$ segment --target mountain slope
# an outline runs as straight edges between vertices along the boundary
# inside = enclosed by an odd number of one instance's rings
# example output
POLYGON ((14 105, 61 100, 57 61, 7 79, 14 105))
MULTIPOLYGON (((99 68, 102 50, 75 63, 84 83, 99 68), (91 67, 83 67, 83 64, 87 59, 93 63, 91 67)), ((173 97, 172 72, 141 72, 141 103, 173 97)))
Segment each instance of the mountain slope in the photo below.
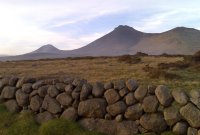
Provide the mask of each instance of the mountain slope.
POLYGON ((50 44, 46 44, 48 45, 45 45, 36 50, 30 53, 50 53, 57 54, 61 53, 61 50, 57 49, 57 48, 50 44))
POLYGON ((128 26, 124 26, 120 25, 109 33, 100 38, 81 48, 73 50, 60 50, 56 48, 52 45, 45 45, 34 51, 23 55, 8 57, 4 57, 0 58, 0 60, 25 60, 34 59, 57 58, 71 57, 90 56, 114 56, 128 54, 134 54, 137 52, 144 52, 149 54, 153 54, 155 55, 164 53, 173 54, 193 54, 199 50, 200 50, 200 31, 192 28, 180 27, 175 28, 171 30, 161 33, 146 33, 138 31, 133 28, 128 26))
POLYGON ((166 32, 154 35, 150 37, 147 37, 142 40, 132 47, 131 48, 129 53, 131 53, 133 54, 137 52, 138 51, 144 52, 150 54, 160 54, 164 53, 173 54, 193 54, 198 50, 200 50, 200 31, 195 29, 182 27, 178 27, 176 28, 175 28, 166 32))
POLYGON ((128 53, 130 48, 135 45, 141 40, 145 37, 149 37, 153 34, 149 34, 138 31, 128 26, 124 26, 120 25, 111 32, 102 37, 83 47, 75 50, 73 50, 73 54, 75 54, 81 56, 86 56, 84 55, 93 56, 113 56, 126 54, 128 53))

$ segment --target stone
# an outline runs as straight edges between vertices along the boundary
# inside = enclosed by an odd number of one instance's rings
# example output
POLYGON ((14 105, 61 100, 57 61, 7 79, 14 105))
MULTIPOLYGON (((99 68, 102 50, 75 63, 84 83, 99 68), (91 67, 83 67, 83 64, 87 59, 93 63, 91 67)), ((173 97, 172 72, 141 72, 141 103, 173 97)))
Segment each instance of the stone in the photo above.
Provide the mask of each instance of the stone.
POLYGON ((133 120, 133 121, 137 120, 141 117, 143 113, 143 109, 141 104, 139 103, 136 104, 132 106, 128 107, 124 115, 126 119, 133 120))
POLYGON ((200 98, 190 98, 190 100, 195 106, 196 104, 196 107, 200 109, 200 98))
POLYGON ((73 99, 78 100, 80 99, 80 93, 75 91, 73 91, 72 94, 71 94, 73 99))
POLYGON ((20 110, 20 108, 17 103, 16 100, 12 99, 13 100, 9 100, 5 102, 5 105, 9 112, 15 113, 13 112, 19 112, 20 110))
POLYGON ((65 91, 66 84, 62 83, 56 83, 56 86, 57 90, 62 91, 62 92, 65 91))
POLYGON ((104 96, 108 104, 113 104, 117 102, 120 98, 120 97, 117 91, 113 89, 111 89, 107 90, 104 94, 104 96))
POLYGON ((147 88, 144 86, 139 86, 134 93, 135 98, 139 101, 141 100, 146 96, 147 92, 147 88))
POLYGON ((74 78, 70 77, 65 77, 63 80, 64 83, 68 85, 69 84, 71 84, 74 80, 74 78))
POLYGON ((112 120, 112 116, 111 115, 107 113, 105 116, 105 120, 112 120))
POLYGON ((157 98, 161 105, 162 104, 164 106, 168 106, 172 103, 173 99, 168 88, 167 87, 163 85, 160 85, 156 88, 155 93, 155 94, 157 98))
POLYGON ((82 84, 87 83, 87 81, 83 79, 77 78, 73 80, 72 84, 73 86, 84 85, 82 84))
POLYGON ((29 102, 29 95, 23 92, 21 91, 23 90, 17 90, 16 95, 16 100, 19 106, 24 107, 24 106, 28 106, 29 102))
POLYGON ((125 97, 125 101, 128 106, 135 104, 137 101, 134 95, 134 93, 130 92, 132 93, 128 93, 125 97))
POLYGON ((108 82, 104 84, 104 89, 106 90, 114 88, 113 87, 113 83, 112 82, 108 82))
POLYGON ((119 93, 120 97, 123 97, 129 93, 129 90, 126 88, 122 88, 124 89, 119 90, 119 93))
POLYGON ((174 99, 174 100, 182 106, 186 104, 187 104, 189 99, 185 92, 182 90, 174 90, 172 91, 172 95, 174 99))
POLYGON ((120 114, 116 116, 115 119, 117 122, 121 122, 123 120, 123 116, 124 115, 120 114))
POLYGON ((9 81, 9 86, 15 86, 18 80, 18 78, 14 76, 10 78, 9 81))
POLYGON ((4 87, 1 93, 1 98, 6 99, 11 99, 15 98, 15 96, 16 88, 11 86, 8 86, 4 87))
POLYGON ((183 122, 179 122, 174 125, 172 130, 174 134, 180 135, 184 135, 187 134, 187 130, 188 126, 187 123, 183 122))
POLYGON ((155 93, 156 86, 154 85, 148 85, 148 94, 152 95, 156 94, 155 93))
POLYGON ((160 113, 148 113, 144 114, 140 119, 140 122, 141 126, 150 131, 157 132, 155 133, 160 133, 166 130, 167 126, 167 125, 164 119, 162 114, 160 113))
POLYGON ((104 91, 104 85, 98 82, 96 83, 95 83, 93 87, 92 94, 96 97, 102 97, 104 94, 105 89, 104 91))
POLYGON ((83 101, 81 101, 78 106, 78 115, 82 117, 93 118, 104 118, 104 117, 106 113, 106 107, 107 103, 106 102, 104 99, 96 98, 92 98, 94 99, 90 99, 83 101))
POLYGON ((95 119, 81 119, 78 123, 84 128, 89 130, 91 131, 95 131, 106 134, 111 135, 134 135, 138 133, 138 128, 135 122, 133 121, 126 121, 118 122, 114 120, 95 119))
POLYGON ((71 84, 67 84, 69 85, 66 85, 65 90, 65 92, 69 95, 71 95, 74 88, 75 87, 71 84))
POLYGON ((51 96, 46 95, 42 104, 42 108, 48 111, 53 114, 56 114, 61 112, 62 110, 60 106, 60 105, 56 99, 49 97, 51 96))
POLYGON ((133 80, 129 79, 131 80, 126 81, 126 85, 129 90, 131 91, 135 91, 138 87, 138 83, 134 80, 133 80))
POLYGON ((158 108, 159 104, 158 100, 157 100, 156 96, 150 95, 152 96, 148 96, 144 98, 142 105, 144 112, 151 113, 152 112, 156 112, 158 108))
POLYGON ((138 132, 138 128, 135 122, 133 121, 123 121, 118 124, 117 125, 117 130, 116 133, 117 131, 117 135, 136 135, 138 132))
POLYGON ((0 93, 2 89, 9 84, 9 78, 4 78, 0 80, 0 93))
POLYGON ((83 84, 79 84, 81 85, 76 86, 73 91, 74 91, 78 93, 80 93, 82 89, 83 84))
POLYGON ((36 121, 40 124, 44 123, 55 118, 54 117, 52 114, 47 111, 37 114, 36 119, 36 121))
POLYGON ((199 128, 200 126, 200 110, 193 105, 192 103, 189 103, 187 104, 180 109, 180 113, 183 117, 191 126, 195 128, 199 128))
POLYGON ((82 101, 87 99, 90 94, 92 94, 92 86, 89 84, 84 84, 82 87, 82 89, 80 93, 80 100, 82 101))
POLYGON ((181 115, 180 117, 179 109, 174 107, 175 106, 170 106, 172 107, 165 108, 163 114, 164 114, 164 118, 166 122, 169 126, 172 126, 176 123, 181 120, 181 115))
POLYGON ((73 104, 72 102, 72 107, 76 108, 77 109, 78 109, 79 103, 81 101, 77 100, 74 100, 73 104))
POLYGON ((114 89, 119 90, 120 90, 126 87, 125 82, 124 80, 118 80, 120 81, 115 81, 114 84, 114 89))
POLYGON ((35 82, 32 86, 33 89, 36 90, 40 88, 41 86, 45 85, 45 82, 42 80, 35 82))
POLYGON ((45 79, 44 82, 46 85, 54 85, 59 82, 59 79, 45 79))
POLYGON ((33 112, 38 112, 39 111, 41 106, 42 106, 43 100, 42 98, 37 95, 33 96, 30 100, 30 106, 31 110, 35 111, 33 112))
POLYGON ((61 118, 71 121, 76 121, 77 117, 78 119, 78 114, 76 109, 72 107, 71 107, 69 108, 68 108, 62 113, 61 118))
POLYGON ((191 98, 200 98, 200 91, 198 90, 191 90, 190 93, 189 93, 191 98))
MULTIPOLYGON (((143 135, 157 135, 157 134, 153 132, 150 132, 142 134, 143 135)), ((163 135, 162 133, 161 135, 163 135)))
POLYGON ((32 83, 27 83, 22 85, 22 90, 23 92, 28 94, 32 92, 32 83))
POLYGON ((30 93, 29 98, 29 99, 34 96, 37 95, 38 95, 38 90, 34 90, 30 93))
POLYGON ((195 128, 189 127, 187 131, 187 135, 198 135, 198 130, 195 128))
POLYGON ((30 83, 35 83, 36 81, 36 79, 31 77, 24 77, 20 79, 19 79, 16 85, 17 88, 21 88, 23 84, 30 83))
POLYGON ((59 94, 59 92, 55 86, 53 85, 52 85, 48 87, 47 93, 50 97, 54 98, 55 97, 59 94))
POLYGON ((71 106, 73 102, 73 100, 71 96, 66 94, 64 91, 63 93, 59 94, 56 98, 56 99, 61 105, 66 106, 71 106))
POLYGON ((142 132, 142 135, 143 135, 143 134, 148 132, 148 130, 147 130, 141 126, 138 126, 138 129, 141 134, 142 132))
POLYGON ((38 90, 38 93, 40 97, 45 97, 47 95, 47 91, 49 86, 47 85, 43 85, 45 86, 41 86, 38 90))
POLYGON ((125 112, 127 107, 126 108, 126 104, 122 101, 119 101, 111 105, 108 105, 106 109, 108 113, 112 116, 117 116, 115 115, 121 114, 125 112))

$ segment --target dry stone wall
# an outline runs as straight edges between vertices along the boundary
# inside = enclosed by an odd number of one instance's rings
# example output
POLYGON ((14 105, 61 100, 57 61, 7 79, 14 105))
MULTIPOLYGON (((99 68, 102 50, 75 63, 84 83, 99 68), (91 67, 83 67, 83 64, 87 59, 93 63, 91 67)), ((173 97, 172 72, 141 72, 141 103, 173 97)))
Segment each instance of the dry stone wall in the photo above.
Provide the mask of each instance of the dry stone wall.
POLYGON ((186 134, 191 135, 200 135, 200 91, 196 90, 191 90, 189 94, 182 90, 178 90, 170 91, 165 85, 153 86, 154 85, 144 86, 140 85, 134 80, 126 80, 128 81, 121 80, 114 82, 110 82, 103 84, 98 82, 92 85, 85 80, 77 78, 63 77, 59 79, 54 79, 36 80, 35 78, 25 77, 21 78, 15 77, 5 77, 0 79, 0 101, 6 106, 9 111, 13 112, 30 111, 34 113, 39 124, 55 118, 61 118, 73 121, 77 121, 81 126, 90 130, 94 130, 112 135, 121 135, 150 134, 159 134, 167 130, 170 130, 178 135, 182 135, 186 134))

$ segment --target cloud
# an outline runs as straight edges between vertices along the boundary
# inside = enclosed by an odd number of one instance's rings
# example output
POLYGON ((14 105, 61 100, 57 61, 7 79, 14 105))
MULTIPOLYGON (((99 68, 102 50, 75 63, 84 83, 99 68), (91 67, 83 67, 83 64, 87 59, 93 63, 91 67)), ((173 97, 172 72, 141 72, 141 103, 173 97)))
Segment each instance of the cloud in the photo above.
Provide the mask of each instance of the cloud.
POLYGON ((161 0, 108 0, 103 1, 101 0, 60 0, 19 0, 0 0, 0 54, 22 54, 36 49, 42 45, 50 43, 61 49, 73 49, 81 47, 89 43, 107 33, 110 28, 119 23, 127 24, 132 26, 137 29, 148 32, 161 32, 180 25, 191 27, 199 28, 200 15, 199 2, 198 0, 194 0, 193 2, 189 1, 175 0, 177 1, 161 0), (100 19, 106 19, 105 21, 101 21, 101 23, 107 22, 103 25, 99 25, 100 19))

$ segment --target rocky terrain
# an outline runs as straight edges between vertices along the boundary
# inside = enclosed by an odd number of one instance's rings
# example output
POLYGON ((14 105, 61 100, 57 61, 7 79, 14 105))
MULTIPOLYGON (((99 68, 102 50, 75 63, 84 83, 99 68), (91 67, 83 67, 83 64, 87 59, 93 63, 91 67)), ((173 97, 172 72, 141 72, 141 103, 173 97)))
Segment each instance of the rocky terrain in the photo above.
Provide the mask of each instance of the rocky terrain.
POLYGON ((34 51, 23 55, 13 56, 8 57, 0 58, 1 61, 12 60, 31 60, 35 59, 56 58, 74 57, 91 56, 117 56, 127 54, 134 54, 138 52, 142 52, 153 55, 159 55, 164 53, 171 54, 179 54, 190 55, 194 53, 198 50, 200 50, 200 31, 192 28, 178 27, 168 31, 160 33, 147 33, 139 31, 131 27, 127 26, 119 25, 121 26, 116 27, 113 31, 94 41, 83 47, 73 50, 60 50, 51 45, 45 45, 34 51))
POLYGON ((36 80, 35 78, 25 77, 19 78, 14 76, 12 77, 1 77, 0 82, 0 98, 2 103, 4 103, 8 110, 12 112, 30 111, 34 113, 38 123, 42 123, 55 118, 63 118, 69 120, 76 121, 85 128, 101 132, 112 135, 134 135, 139 133, 144 134, 159 134, 165 131, 169 130, 178 135, 184 134, 193 135, 198 135, 200 132, 200 91, 192 90, 188 93, 182 90, 176 90, 170 91, 167 86, 161 85, 157 86, 151 85, 146 86, 140 85, 136 80, 121 80, 113 82, 108 82, 104 84, 99 82, 92 84, 88 83, 86 80, 77 78, 64 77, 57 79, 36 80))

